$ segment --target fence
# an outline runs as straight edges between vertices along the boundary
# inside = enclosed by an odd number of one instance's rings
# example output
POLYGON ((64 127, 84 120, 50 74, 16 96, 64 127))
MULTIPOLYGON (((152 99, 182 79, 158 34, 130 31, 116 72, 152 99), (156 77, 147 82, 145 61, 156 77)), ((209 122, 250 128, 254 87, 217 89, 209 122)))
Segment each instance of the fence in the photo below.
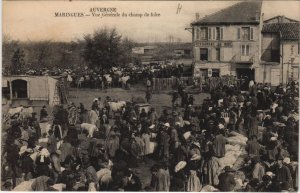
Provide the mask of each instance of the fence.
MULTIPOLYGON (((181 77, 180 80, 183 84, 185 86, 189 85, 193 85, 201 91, 210 91, 214 89, 220 85, 224 86, 225 85, 229 86, 230 85, 239 85, 239 81, 233 76, 223 76, 221 77, 201 77, 197 78, 189 77, 181 77)), ((178 84, 179 79, 175 77, 170 77, 172 78, 153 78, 153 83, 152 81, 153 86, 153 90, 156 91, 167 90, 176 89, 178 84)))
MULTIPOLYGON (((152 88, 154 91, 169 90, 176 88, 178 88, 177 87, 179 80, 177 77, 172 77, 170 78, 153 78, 152 81, 152 88)), ((180 81, 182 81, 183 85, 192 85, 193 83, 193 78, 191 77, 182 77, 181 76, 180 81)))

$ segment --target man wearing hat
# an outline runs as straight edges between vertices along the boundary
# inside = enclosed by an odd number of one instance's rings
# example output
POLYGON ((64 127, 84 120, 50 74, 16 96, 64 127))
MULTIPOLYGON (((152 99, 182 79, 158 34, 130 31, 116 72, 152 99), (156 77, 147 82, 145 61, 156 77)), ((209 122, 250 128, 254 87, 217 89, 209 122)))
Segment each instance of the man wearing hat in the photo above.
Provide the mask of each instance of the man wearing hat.
POLYGON ((187 163, 186 161, 180 161, 175 167, 174 172, 175 172, 171 180, 171 184, 170 189, 171 187, 170 191, 175 191, 184 192, 185 190, 185 184, 187 180, 187 177, 186 177, 184 168, 186 167, 187 163))
POLYGON ((265 174, 265 170, 260 161, 260 157, 258 156, 256 156, 252 158, 252 161, 254 166, 252 174, 252 178, 254 179, 255 178, 259 180, 260 181, 262 181, 262 179, 265 174))
POLYGON ((283 157, 279 157, 277 163, 278 163, 278 167, 276 173, 276 177, 277 181, 281 182, 282 183, 286 182, 291 186, 289 187, 293 187, 293 181, 291 175, 291 173, 289 169, 286 165, 283 164, 283 159, 284 159, 283 157))
POLYGON ((227 141, 225 137, 224 136, 224 132, 223 130, 219 130, 218 132, 217 130, 217 135, 214 140, 213 143, 214 152, 216 156, 216 157, 221 158, 225 156, 225 145, 227 141))
POLYGON ((170 124, 169 123, 165 123, 163 126, 163 128, 160 133, 160 138, 158 139, 160 139, 158 143, 159 152, 159 156, 161 159, 168 160, 169 156, 169 146, 170 136, 168 134, 168 130, 170 126, 170 124))
POLYGON ((61 152, 60 150, 56 150, 56 151, 51 153, 50 155, 50 159, 52 168, 50 171, 53 175, 53 179, 55 185, 57 181, 59 176, 61 173, 61 165, 59 155, 60 157, 61 152))
POLYGON ((46 122, 47 120, 48 113, 47 112, 45 104, 40 111, 40 122, 46 122))
POLYGON ((235 171, 230 166, 226 166, 224 169, 225 172, 220 174, 218 178, 219 178, 219 187, 220 191, 225 192, 229 192, 233 191, 236 184, 234 177, 233 171, 234 173, 235 171))

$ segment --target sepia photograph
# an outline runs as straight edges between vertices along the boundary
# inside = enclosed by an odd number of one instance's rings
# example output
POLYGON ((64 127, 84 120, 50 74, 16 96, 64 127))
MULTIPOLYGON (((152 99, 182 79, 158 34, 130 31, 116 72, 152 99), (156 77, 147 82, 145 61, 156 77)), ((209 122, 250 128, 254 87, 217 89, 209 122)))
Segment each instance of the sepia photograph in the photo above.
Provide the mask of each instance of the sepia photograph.
POLYGON ((300 1, 266 0, 224 1, 118 1, 58 0, 54 1, 38 0, 2 0, 2 61, 1 156, 1 191, 54 191, 115 192, 119 191, 142 192, 298 192, 299 124, 300 1))

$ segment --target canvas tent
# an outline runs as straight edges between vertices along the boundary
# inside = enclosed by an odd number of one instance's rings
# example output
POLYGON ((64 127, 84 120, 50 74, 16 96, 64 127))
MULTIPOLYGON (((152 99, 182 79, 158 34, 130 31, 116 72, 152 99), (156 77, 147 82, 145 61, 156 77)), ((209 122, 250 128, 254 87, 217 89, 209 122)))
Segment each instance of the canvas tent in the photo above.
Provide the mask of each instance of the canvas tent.
POLYGON ((23 105, 26 106, 41 106, 45 105, 52 106, 60 104, 67 103, 67 98, 65 82, 63 77, 38 76, 7 76, 2 78, 2 105, 4 101, 5 102, 14 107, 15 106, 23 105))

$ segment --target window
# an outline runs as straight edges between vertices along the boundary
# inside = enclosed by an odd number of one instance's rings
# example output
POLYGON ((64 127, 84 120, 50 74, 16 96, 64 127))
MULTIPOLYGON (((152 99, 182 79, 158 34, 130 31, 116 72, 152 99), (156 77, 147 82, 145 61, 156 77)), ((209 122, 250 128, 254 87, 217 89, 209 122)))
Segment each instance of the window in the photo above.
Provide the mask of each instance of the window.
POLYGON ((199 40, 200 32, 199 28, 197 28, 196 31, 196 39, 199 40))
POLYGON ((241 36, 240 32, 241 34, 240 29, 241 28, 237 28, 237 36, 239 37, 237 37, 239 41, 241 39, 240 34, 241 36))
POLYGON ((249 54, 250 46, 248 45, 242 45, 241 51, 241 55, 244 56, 249 56, 249 54))
POLYGON ((212 69, 212 77, 219 77, 220 75, 220 69, 212 69))
POLYGON ((242 28, 241 33, 241 39, 244 40, 250 40, 250 28, 248 27, 242 27, 241 30, 242 28))
POLYGON ((220 27, 216 27, 216 40, 220 40, 221 39, 220 36, 220 27))
POLYGON ((220 61, 220 48, 216 48, 216 60, 219 61, 220 61))
POLYGON ((208 49, 206 48, 200 48, 200 60, 203 61, 207 61, 208 59, 208 49))
POLYGON ((13 98, 28 98, 27 93, 27 81, 23 80, 13 80, 12 83, 12 90, 13 98))
POLYGON ((200 38, 202 40, 207 40, 208 38, 208 28, 206 27, 201 27, 200 38))
POLYGON ((250 40, 253 40, 254 39, 253 32, 253 28, 251 26, 250 31, 250 40))
POLYGON ((222 26, 220 29, 220 40, 223 40, 223 34, 224 28, 222 26))

